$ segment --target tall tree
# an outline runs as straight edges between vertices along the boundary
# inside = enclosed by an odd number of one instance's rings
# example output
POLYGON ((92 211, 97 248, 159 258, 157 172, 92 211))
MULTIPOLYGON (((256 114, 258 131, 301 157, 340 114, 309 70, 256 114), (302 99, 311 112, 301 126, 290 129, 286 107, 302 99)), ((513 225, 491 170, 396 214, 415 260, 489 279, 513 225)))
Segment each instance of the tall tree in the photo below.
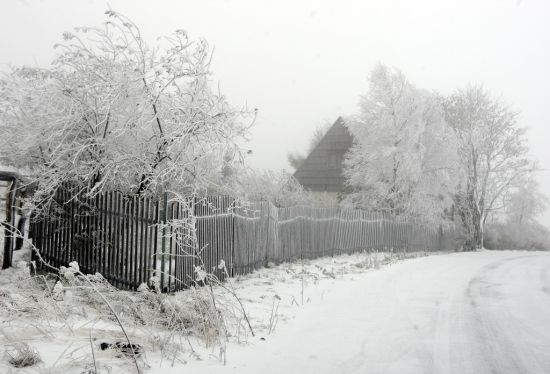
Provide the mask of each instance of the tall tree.
POLYGON ((0 142, 7 164, 30 167, 38 186, 37 201, 46 201, 63 182, 70 181, 94 193, 106 188, 137 194, 153 194, 160 188, 180 189, 203 187, 213 180, 218 181, 222 178, 225 155, 240 151, 237 142, 248 130, 250 111, 233 109, 219 90, 211 88, 209 67, 211 56, 207 42, 203 40, 192 41, 182 29, 162 39, 153 48, 146 43, 138 27, 126 17, 113 11, 107 11, 107 20, 102 27, 81 27, 63 34, 64 41, 56 47, 59 52, 50 69, 20 68, 2 78, 0 84, 0 142))
POLYGON ((400 71, 389 69, 380 63, 371 73, 369 79, 369 91, 360 101, 360 115, 347 121, 355 139, 355 143, 344 162, 344 174, 353 191, 346 201, 366 208, 389 212, 395 215, 414 216, 424 220, 439 221, 444 215, 445 208, 451 205, 451 198, 454 185, 453 170, 454 155, 451 134, 445 124, 438 99, 435 95, 418 89, 411 84, 400 71))
POLYGON ((462 180, 455 198, 456 206, 467 235, 466 248, 475 249, 483 247, 483 229, 488 216, 497 209, 501 209, 506 201, 502 198, 512 190, 523 177, 534 170, 534 165, 527 157, 527 149, 524 129, 518 126, 516 113, 499 100, 492 98, 486 90, 479 86, 473 86, 456 92, 444 100, 445 117, 447 122, 453 130, 458 148, 459 172, 462 180))

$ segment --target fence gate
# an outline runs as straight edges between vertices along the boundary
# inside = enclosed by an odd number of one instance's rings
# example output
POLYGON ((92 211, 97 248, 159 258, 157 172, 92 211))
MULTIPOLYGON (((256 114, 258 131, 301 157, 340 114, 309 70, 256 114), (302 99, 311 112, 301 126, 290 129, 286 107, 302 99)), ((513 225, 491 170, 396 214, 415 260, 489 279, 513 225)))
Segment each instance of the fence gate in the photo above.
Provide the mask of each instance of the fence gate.
POLYGON ((25 224, 20 215, 20 209, 17 209, 20 185, 20 178, 18 174, 11 172, 0 171, 0 223, 3 225, 0 229, 0 257, 2 264, 2 269, 9 268, 12 264, 13 252, 16 248, 16 245, 22 245, 21 240, 17 241, 12 236, 11 232, 13 228, 20 228, 19 224, 25 224))

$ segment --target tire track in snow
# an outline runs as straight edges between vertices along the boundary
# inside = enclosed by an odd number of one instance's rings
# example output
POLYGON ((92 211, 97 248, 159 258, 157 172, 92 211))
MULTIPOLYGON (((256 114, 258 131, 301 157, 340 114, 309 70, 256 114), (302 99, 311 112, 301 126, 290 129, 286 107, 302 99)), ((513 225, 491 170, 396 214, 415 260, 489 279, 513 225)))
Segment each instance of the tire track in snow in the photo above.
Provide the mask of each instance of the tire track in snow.
MULTIPOLYGON (((530 296, 521 306, 514 293, 510 293, 509 288, 511 282, 526 282, 524 295, 536 295, 539 286, 531 278, 527 279, 521 275, 516 277, 515 273, 524 271, 525 264, 531 267, 539 266, 536 256, 528 255, 498 260, 482 268, 478 273, 469 283, 466 292, 467 309, 464 318, 468 321, 466 327, 469 347, 463 352, 469 354, 473 366, 467 372, 460 367, 454 367, 452 373, 503 373, 508 374, 541 373, 547 373, 549 368, 542 367, 538 356, 534 354, 532 345, 526 345, 526 340, 530 341, 534 334, 524 323, 510 312, 511 308, 518 309, 520 316, 529 316, 529 309, 534 306, 530 296)), ((542 339, 550 343, 549 338, 542 335, 542 339)))

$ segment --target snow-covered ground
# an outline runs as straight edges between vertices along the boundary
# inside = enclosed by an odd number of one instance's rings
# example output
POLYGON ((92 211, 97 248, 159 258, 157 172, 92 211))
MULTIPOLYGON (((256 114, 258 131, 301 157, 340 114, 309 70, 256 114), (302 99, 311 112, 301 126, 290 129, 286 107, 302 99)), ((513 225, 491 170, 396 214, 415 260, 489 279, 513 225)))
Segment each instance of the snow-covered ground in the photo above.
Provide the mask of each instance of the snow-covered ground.
POLYGON ((348 277, 342 281, 327 282, 318 288, 324 291, 312 300, 295 318, 284 325, 270 339, 249 346, 236 348, 230 357, 227 367, 221 368, 206 364, 195 367, 193 373, 460 373, 550 373, 550 252, 485 252, 459 253, 421 258, 396 264, 377 271, 348 277))
MULTIPOLYGON (((171 359, 167 358, 166 348, 145 337, 156 332, 138 324, 128 326, 130 336, 144 347, 145 353, 139 360, 146 373, 494 373, 550 373, 550 253, 513 251, 501 252, 485 252, 443 254, 398 261, 393 254, 359 254, 283 265, 260 271, 233 281, 232 286, 243 303, 254 330, 254 337, 244 329, 238 334, 232 333, 226 348, 226 364, 221 363, 219 345, 206 346, 199 338, 191 337, 187 344, 195 349, 193 354, 184 348, 171 359)), ((44 317, 38 319, 34 304, 5 314, 5 305, 0 313, 0 334, 6 347, 18 341, 25 341, 39 352, 44 362, 37 367, 18 371, 11 369, 5 358, 0 361, 0 372, 81 373, 92 368, 91 348, 94 347, 96 365, 101 373, 132 372, 131 361, 112 350, 99 351, 100 342, 122 337, 116 325, 85 305, 77 305, 68 295, 58 304, 64 312, 69 304, 73 313, 66 321, 44 317)), ((13 281, 21 282, 21 269, 0 274, 0 292, 18 293, 13 281)), ((169 300, 182 301, 189 296, 185 292, 169 300)))

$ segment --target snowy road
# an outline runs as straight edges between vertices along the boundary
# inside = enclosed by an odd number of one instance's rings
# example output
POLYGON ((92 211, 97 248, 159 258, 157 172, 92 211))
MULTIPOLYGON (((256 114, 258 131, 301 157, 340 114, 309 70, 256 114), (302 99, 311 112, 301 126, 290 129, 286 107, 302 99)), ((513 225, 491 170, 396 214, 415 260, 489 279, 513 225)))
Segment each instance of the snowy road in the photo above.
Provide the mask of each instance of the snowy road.
POLYGON ((266 337, 266 341, 254 341, 249 346, 233 347, 229 353, 227 366, 205 364, 193 367, 193 373, 453 373, 461 374, 506 373, 550 373, 550 253, 534 252, 477 252, 425 257, 396 264, 383 269, 330 284, 323 293, 322 299, 313 300, 298 313, 296 318, 278 327, 276 334, 266 337))

